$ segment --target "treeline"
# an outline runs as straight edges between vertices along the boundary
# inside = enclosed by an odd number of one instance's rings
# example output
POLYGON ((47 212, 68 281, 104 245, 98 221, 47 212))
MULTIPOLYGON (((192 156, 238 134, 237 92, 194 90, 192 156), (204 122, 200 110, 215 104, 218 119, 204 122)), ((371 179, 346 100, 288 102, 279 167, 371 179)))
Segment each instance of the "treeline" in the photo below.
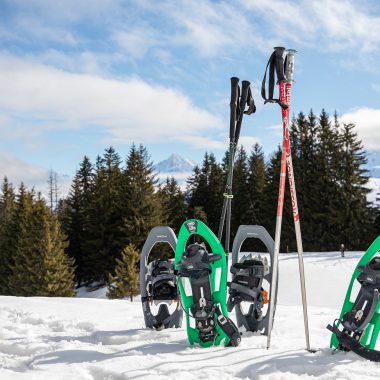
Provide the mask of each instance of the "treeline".
MULTIPOLYGON (((150 228, 159 225, 170 225, 177 233, 184 219, 194 217, 205 221, 215 233, 218 229, 226 177, 226 156, 220 164, 212 153, 206 153, 201 165, 196 167, 187 182, 186 190, 182 191, 173 177, 159 184, 147 151, 143 146, 132 145, 126 158, 122 159, 111 146, 93 163, 86 156, 80 163, 67 198, 60 201, 56 210, 49 209, 41 196, 20 186, 17 195, 11 184, 4 180, 0 202, 0 294, 29 295, 74 295, 74 285, 108 284, 110 298, 132 296, 138 292, 138 271, 139 253, 150 228)), ((301 113, 292 122, 290 134, 304 247, 308 251, 320 251, 337 250, 342 242, 350 250, 365 249, 379 232, 374 221, 379 212, 366 200, 368 176, 365 168, 366 156, 353 124, 339 124, 337 116, 331 120, 324 111, 317 117, 312 111, 307 116, 301 113)), ((267 163, 261 147, 257 143, 248 153, 241 146, 236 154, 234 177, 234 197, 232 203, 232 236, 240 224, 261 224, 274 236, 281 158, 281 148, 276 149, 267 163)), ((288 185, 285 200, 281 251, 296 250, 288 185)), ((172 255, 168 247, 158 246, 152 254, 158 256, 172 255)))
MULTIPOLYGON (((350 250, 365 250, 380 231, 375 222, 378 211, 366 198, 369 191, 366 187, 368 180, 367 172, 364 166, 367 162, 365 152, 355 130, 355 124, 340 124, 336 116, 331 120, 324 110, 318 117, 311 111, 307 116, 301 112, 291 123, 290 136, 304 248, 308 251, 323 251, 338 250, 342 243, 350 250)), ((241 146, 237 152, 233 182, 234 196, 232 203, 232 236, 240 224, 261 224, 274 236, 281 161, 281 150, 279 146, 267 163, 260 145, 256 144, 248 155, 241 146)), ((201 167, 196 167, 192 176, 188 182, 187 197, 189 213, 204 219, 215 232, 218 228, 221 207, 225 182, 226 157, 221 164, 217 163, 213 154, 206 154, 201 167)), ((285 199, 281 246, 281 251, 285 252, 296 249, 294 227, 288 182, 285 199)))

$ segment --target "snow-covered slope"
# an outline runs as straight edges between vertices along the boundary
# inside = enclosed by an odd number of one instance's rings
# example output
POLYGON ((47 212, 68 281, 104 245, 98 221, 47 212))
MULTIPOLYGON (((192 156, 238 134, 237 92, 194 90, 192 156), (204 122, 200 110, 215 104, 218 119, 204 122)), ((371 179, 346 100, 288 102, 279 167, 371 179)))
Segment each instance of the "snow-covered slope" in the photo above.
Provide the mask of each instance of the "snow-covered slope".
MULTIPOLYGON (((311 343, 318 351, 314 355, 305 351, 302 315, 299 286, 298 263, 295 254, 282 255, 280 261, 280 277, 278 306, 270 350, 266 350, 266 337, 249 334, 243 334, 241 346, 234 348, 217 347, 206 349, 189 346, 184 328, 160 331, 145 330, 140 302, 91 298, 32 298, 0 297, 0 379, 24 380, 47 379, 97 380, 104 379, 261 379, 319 379, 324 380, 347 379, 378 379, 380 375, 380 364, 368 362, 351 353, 337 353, 333 355, 328 347, 330 334, 325 327, 337 317, 353 270, 361 254, 349 252, 343 260, 338 252, 306 254, 305 261, 308 293, 311 343)), ((90 296, 104 297, 104 291, 100 290, 90 296)), ((87 296, 82 289, 80 296, 87 296)))

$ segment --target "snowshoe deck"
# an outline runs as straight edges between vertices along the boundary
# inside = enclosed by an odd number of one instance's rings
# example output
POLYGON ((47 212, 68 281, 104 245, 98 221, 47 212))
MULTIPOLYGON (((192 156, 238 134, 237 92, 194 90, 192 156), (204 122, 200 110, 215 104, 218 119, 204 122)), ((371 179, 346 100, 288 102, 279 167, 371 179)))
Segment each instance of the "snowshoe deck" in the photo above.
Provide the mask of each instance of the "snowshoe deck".
MULTIPOLYGON (((274 241, 264 227, 256 225, 240 225, 236 234, 233 245, 232 254, 232 264, 231 266, 232 280, 229 284, 229 289, 228 310, 231 311, 235 307, 236 316, 238 327, 244 326, 247 331, 255 332, 260 331, 263 335, 267 335, 268 329, 270 306, 267 296, 269 290, 262 287, 264 279, 272 286, 272 264, 274 260, 274 241), (254 238, 263 242, 270 256, 270 265, 265 257, 247 257, 239 260, 240 249, 247 238, 254 238), (248 312, 243 311, 241 302, 250 302, 250 306, 248 312), (262 310, 265 303, 269 304, 265 315, 262 314, 262 310)), ((277 300, 277 286, 273 293, 275 298, 274 307, 275 312, 277 300)))
POLYGON ((173 327, 181 327, 183 314, 180 304, 176 277, 174 273, 174 260, 155 260, 149 263, 149 255, 156 243, 167 243, 171 248, 174 254, 177 242, 177 239, 173 230, 166 226, 160 226, 152 229, 149 234, 141 252, 140 267, 140 291, 143 310, 146 327, 160 330, 173 327), (158 307, 158 311, 154 316, 151 307, 154 302, 158 307), (170 312, 169 307, 172 303, 176 303, 176 307, 174 311, 170 312))
POLYGON ((226 302, 226 292, 227 272, 226 257, 222 245, 212 231, 202 222, 198 220, 189 220, 183 223, 178 236, 175 258, 175 265, 178 275, 178 283, 183 307, 185 311, 188 337, 190 344, 198 344, 204 347, 215 345, 238 345, 240 341, 240 335, 232 321, 228 317, 226 302), (210 245, 212 253, 208 253, 205 246, 201 244, 189 244, 189 239, 193 235, 199 235, 210 245))

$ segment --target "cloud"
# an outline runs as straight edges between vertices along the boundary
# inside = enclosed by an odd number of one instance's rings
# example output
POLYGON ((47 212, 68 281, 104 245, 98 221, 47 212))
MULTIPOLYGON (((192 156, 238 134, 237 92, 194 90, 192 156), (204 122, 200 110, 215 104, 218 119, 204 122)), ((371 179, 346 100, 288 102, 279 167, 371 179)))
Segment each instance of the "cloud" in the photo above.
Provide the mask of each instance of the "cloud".
MULTIPOLYGON (((223 128, 223 121, 205 110, 195 106, 188 97, 179 91, 165 87, 150 84, 136 77, 130 77, 123 80, 111 79, 97 75, 72 73, 37 63, 23 60, 0 53, 0 91, 8 95, 0 98, 0 113, 9 118, 15 115, 24 120, 20 127, 25 129, 27 124, 38 130, 98 127, 104 131, 107 141, 121 143, 139 142, 148 143, 187 141, 194 145, 198 144, 200 138, 207 138, 207 135, 223 128)), ((16 120, 12 126, 12 133, 17 134, 17 125, 16 120)))
MULTIPOLYGON (((19 159, 15 156, 7 152, 0 151, 0 180, 2 181, 5 175, 11 183, 17 188, 22 182, 30 189, 33 188, 37 191, 42 193, 46 197, 48 193, 48 185, 47 183, 49 175, 49 170, 46 168, 31 164, 19 159)), ((70 188, 71 179, 68 175, 58 174, 58 182, 59 196, 63 197, 67 195, 70 188)))
POLYGON ((241 136, 239 139, 239 145, 243 146, 246 151, 249 152, 251 151, 253 147, 256 143, 261 144, 261 140, 259 138, 250 136, 241 136))
POLYGON ((368 108, 364 107, 342 115, 340 118, 341 121, 345 123, 355 123, 357 128, 359 138, 363 141, 365 149, 380 149, 380 109, 368 108))
POLYGON ((373 47, 380 43, 380 17, 373 11, 377 5, 368 1, 338 0, 318 0, 286 1, 274 0, 270 1, 262 0, 256 0, 251 2, 241 1, 241 5, 251 12, 263 17, 263 26, 269 37, 278 41, 286 41, 317 48, 318 50, 345 51, 349 55, 359 51, 367 53, 373 52, 373 47), (358 49, 351 52, 347 49, 358 49))

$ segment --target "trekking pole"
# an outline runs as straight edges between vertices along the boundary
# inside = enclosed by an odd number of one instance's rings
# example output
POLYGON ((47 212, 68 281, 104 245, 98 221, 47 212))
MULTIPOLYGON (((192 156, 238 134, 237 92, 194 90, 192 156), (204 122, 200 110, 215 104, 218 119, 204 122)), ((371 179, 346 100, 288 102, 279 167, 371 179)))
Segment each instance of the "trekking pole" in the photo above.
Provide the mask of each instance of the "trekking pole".
MULTIPOLYGON (((306 349, 310 352, 310 345, 308 321, 307 300, 306 293, 305 278, 303 254, 303 248, 299 214, 297 198, 291 151, 289 135, 289 115, 291 88, 293 80, 294 58, 296 51, 292 49, 288 49, 287 52, 286 77, 285 92, 285 99, 281 99, 281 95, 283 95, 283 91, 280 90, 280 100, 284 100, 288 107, 286 111, 286 123, 283 123, 284 129, 284 147, 289 184, 295 230, 298 255, 300 279, 304 320, 304 325, 306 341, 306 349)), ((284 87, 284 82, 279 85, 284 87)))
POLYGON ((227 177, 227 181, 226 190, 224 194, 224 202, 219 226, 218 237, 221 241, 225 220, 226 222, 225 253, 229 254, 230 242, 231 218, 232 199, 233 197, 232 190, 233 178, 234 160, 240 134, 244 114, 250 115, 256 111, 256 108, 252 94, 249 81, 243 79, 242 83, 241 96, 238 85, 238 78, 234 77, 231 80, 231 101, 230 105, 231 109, 230 124, 230 147, 228 156, 227 177), (238 90, 236 99, 236 85, 238 90), (245 111, 246 104, 248 107, 247 111, 245 111))
MULTIPOLYGON (((291 88, 293 80, 294 56, 296 50, 291 49, 287 50, 286 67, 285 69, 286 73, 284 79, 278 81, 280 95, 278 101, 282 108, 283 132, 283 139, 281 163, 279 192, 277 212, 274 254, 274 262, 273 274, 274 282, 271 287, 271 293, 275 286, 277 281, 278 259, 280 247, 281 231, 283 210, 285 187, 285 180, 287 170, 291 196, 293 215, 295 226, 300 275, 303 309, 306 343, 307 350, 311 352, 310 347, 307 309, 303 254, 302 241, 295 185, 289 135, 289 124, 291 88)), ((270 348, 271 333, 273 326, 273 313, 271 312, 269 320, 267 344, 267 348, 270 348)), ((274 304, 274 297, 270 296, 271 308, 272 312, 274 304)))
MULTIPOLYGON (((269 349, 271 341, 271 334, 273 326, 274 310, 274 303, 275 299, 274 292, 277 287, 278 273, 278 262, 280 246, 284 197, 285 190, 286 168, 286 161, 284 147, 284 138, 281 161, 279 189, 278 197, 277 212, 275 234, 275 242, 274 247, 272 281, 270 288, 270 295, 269 300, 270 304, 269 309, 270 311, 268 324, 267 349, 269 349)), ((285 80, 283 72, 283 54, 285 49, 281 47, 276 47, 268 62, 263 81, 262 90, 262 95, 266 102, 275 102, 280 103, 281 97, 276 100, 273 99, 274 83, 274 72, 276 68, 279 87, 284 91, 283 82, 285 80), (265 91, 266 73, 268 66, 270 66, 269 89, 269 97, 267 100, 265 91)), ((287 123, 287 104, 281 105, 283 128, 285 123, 287 123)))
MULTIPOLYGON (((231 88, 230 111, 230 128, 229 139, 230 139, 228 156, 227 169, 227 181, 224 194, 223 193, 224 198, 221 216, 219 225, 218 236, 219 241, 221 241, 223 232, 224 224, 226 216, 227 209, 231 210, 230 209, 230 201, 232 196, 232 180, 233 162, 233 158, 235 146, 235 129, 237 116, 237 112, 239 93, 239 78, 235 77, 231 77, 231 88)), ((229 215, 231 212, 229 210, 229 215)))

